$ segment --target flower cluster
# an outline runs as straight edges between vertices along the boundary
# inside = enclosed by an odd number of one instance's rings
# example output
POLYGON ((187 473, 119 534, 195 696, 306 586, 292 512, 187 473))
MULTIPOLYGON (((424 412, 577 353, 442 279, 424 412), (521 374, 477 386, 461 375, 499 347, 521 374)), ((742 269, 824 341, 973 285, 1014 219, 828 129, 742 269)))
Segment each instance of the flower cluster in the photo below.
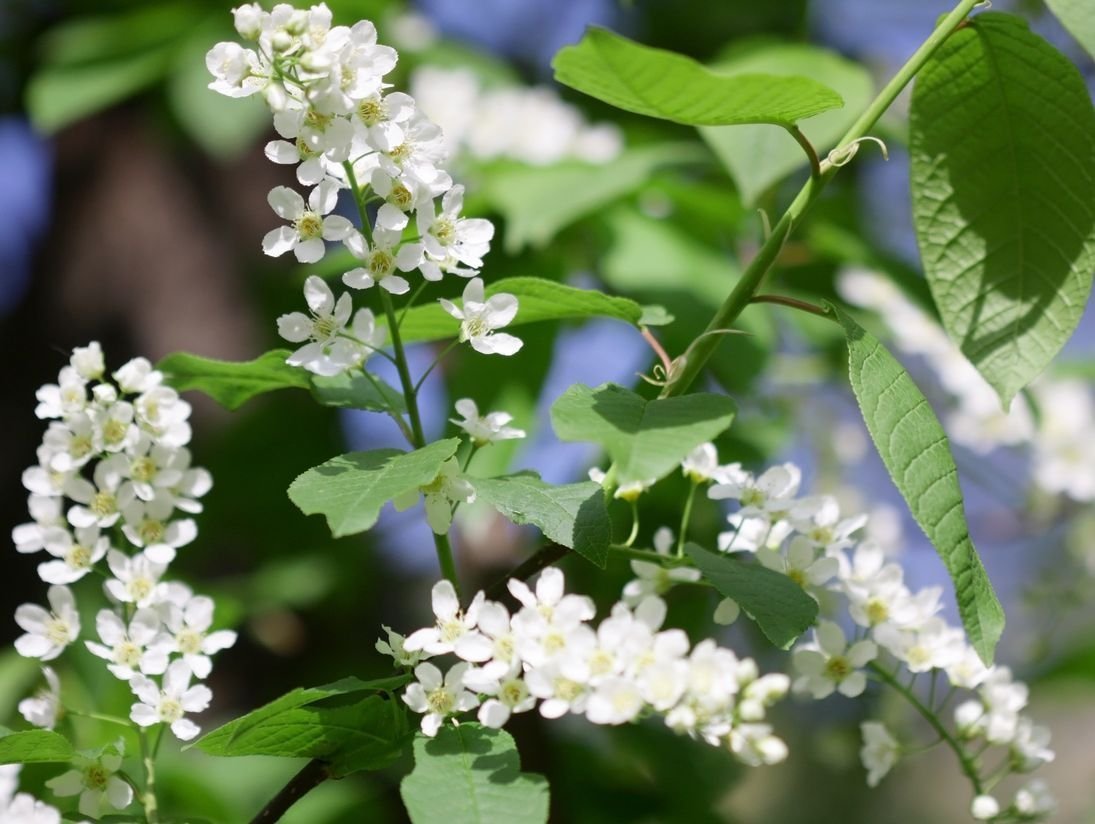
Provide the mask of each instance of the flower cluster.
POLYGON ((623 149, 623 139, 618 127, 610 123, 588 124, 579 110, 562 100, 554 90, 546 87, 505 86, 485 88, 475 73, 467 69, 427 65, 417 69, 411 74, 410 89, 420 107, 443 129, 447 148, 453 156, 464 153, 479 160, 507 158, 531 165, 547 165, 570 159, 596 163, 606 163, 616 158, 623 149))
POLYGON ((934 319, 908 299, 891 281, 873 272, 852 269, 843 273, 838 284, 846 300, 878 312, 886 321, 899 349, 923 357, 956 402, 945 418, 947 433, 957 442, 983 454, 1001 446, 1030 445, 1035 484, 1048 493, 1066 495, 1077 501, 1095 501, 1095 440, 1089 436, 1095 416, 1095 399, 1090 386, 1079 380, 1041 377, 1031 386, 1040 412, 1038 423, 1026 398, 1018 395, 1007 410, 1001 409, 998 396, 934 319))
MULTIPOLYGON (((1006 772, 1027 773, 1053 759, 1048 730, 1021 713, 1027 704, 1027 686, 1014 681, 1007 666, 984 666, 960 629, 951 625, 940 615, 942 588, 934 586, 912 591, 904 582, 903 570, 875 541, 854 537, 866 524, 866 516, 842 517, 837 500, 827 496, 800 496, 801 472, 792 463, 775 466, 756 477, 736 464, 719 466, 712 445, 703 445, 681 467, 692 480, 709 480, 708 497, 738 503, 728 520, 732 528, 718 537, 723 552, 752 552, 763 565, 787 575, 830 611, 829 619, 820 619, 809 640, 801 641, 793 651, 794 693, 820 700, 836 692, 849 697, 859 696, 866 688, 869 676, 904 689, 904 684, 924 673, 934 681, 944 674, 953 689, 969 691, 976 695, 955 708, 956 738, 963 743, 1006 748, 1006 772), (850 640, 845 628, 855 630, 850 640)), ((878 721, 863 724, 863 759, 871 786, 877 784, 897 761, 902 747, 878 721)), ((1030 821, 1051 812, 1054 804, 1043 783, 1035 780, 1020 790, 1006 815, 1030 821)), ((639 578, 627 586, 636 594, 653 586, 660 592, 685 578, 677 568, 675 580, 636 568, 639 578)), ((980 791, 976 808, 986 820, 1002 813, 999 803, 980 791)), ((934 689, 927 708, 939 715, 947 703, 934 705, 934 689)), ((1000 780, 1002 774, 985 777, 986 786, 1000 780)))
POLYGON ((478 592, 466 611, 461 609, 451 583, 440 581, 431 592, 436 625, 415 631, 403 640, 389 631, 389 639, 377 645, 403 666, 412 666, 417 680, 408 686, 402 699, 422 717, 422 731, 431 737, 447 719, 478 707, 478 720, 486 726, 502 727, 512 715, 537 708, 546 719, 576 713, 597 724, 620 725, 653 713, 662 714, 668 727, 728 749, 744 762, 753 765, 776 763, 786 757, 787 748, 765 721, 766 709, 788 692, 789 679, 783 674, 760 675, 756 665, 707 639, 692 647, 681 629, 662 629, 667 607, 659 597, 648 595, 632 607, 622 601, 614 605, 609 616, 594 627, 595 607, 589 598, 564 592, 564 575, 553 567, 542 572, 533 591, 522 581, 510 580, 508 589, 521 606, 515 614, 478 592), (449 653, 460 660, 444 673, 428 659, 449 653))
MULTIPOLYGON (((252 3, 234 9, 236 30, 253 48, 230 42, 219 43, 207 54, 207 67, 215 79, 209 88, 234 98, 262 93, 273 112, 274 127, 282 138, 267 144, 266 155, 273 162, 297 166, 297 181, 312 188, 307 198, 286 185, 270 191, 269 205, 287 224, 271 230, 263 240, 263 251, 274 257, 291 251, 301 263, 314 263, 324 258, 327 242, 340 242, 360 264, 344 273, 341 281, 353 291, 377 286, 387 294, 406 294, 412 285, 404 275, 417 270, 426 281, 441 281, 446 273, 471 278, 461 308, 445 300, 442 306, 462 322, 460 337, 481 353, 514 354, 522 341, 496 330, 512 321, 517 309, 516 297, 500 294, 485 298, 482 282, 476 278, 495 231, 487 219, 462 217, 464 190, 443 167, 446 152, 440 128, 422 113, 410 95, 392 91, 383 78, 394 69, 398 56, 393 48, 378 43, 374 24, 363 19, 351 27, 332 25, 332 12, 322 3, 305 10, 279 3, 269 13, 252 3), (359 229, 336 212, 340 191, 349 189, 363 223, 359 229)), ((304 291, 310 314, 293 313, 278 319, 279 334, 291 342, 304 344, 287 361, 324 376, 360 366, 387 338, 368 308, 354 312, 349 292, 337 298, 319 277, 310 277, 304 291)))
MULTIPOLYGON (((185 715, 205 710, 212 696, 205 685, 190 686, 191 678, 206 679, 212 668, 211 655, 235 643, 234 631, 212 631, 214 603, 180 582, 163 580, 177 552, 196 538, 197 528, 192 516, 202 510, 200 499, 213 485, 208 471, 191 466, 189 405, 163 382, 163 375, 142 358, 133 359, 107 378, 102 349, 95 342, 75 350, 55 383, 39 388, 36 416, 50 422, 37 456, 39 463, 23 472, 31 521, 14 528, 12 538, 19 553, 47 555, 37 570, 47 589, 48 606, 27 603, 17 608, 15 620, 24 632, 14 643, 20 655, 50 662, 81 637, 82 627, 72 586, 94 570, 105 577, 104 589, 111 606, 96 613, 94 639, 84 641, 90 653, 105 660, 111 674, 129 683, 135 697, 130 720, 142 727, 167 723, 178 738, 189 741, 200 729, 185 715)), ((113 809, 132 799, 128 784, 107 779, 118 768, 104 755, 92 770, 86 765, 78 770, 83 789, 104 791, 80 801, 84 815, 100 816, 99 803, 113 809)), ((52 730, 61 712, 60 681, 52 668, 44 667, 47 690, 20 703, 20 712, 33 725, 52 730)), ((54 788, 59 795, 71 794, 75 779, 69 779, 54 788)))

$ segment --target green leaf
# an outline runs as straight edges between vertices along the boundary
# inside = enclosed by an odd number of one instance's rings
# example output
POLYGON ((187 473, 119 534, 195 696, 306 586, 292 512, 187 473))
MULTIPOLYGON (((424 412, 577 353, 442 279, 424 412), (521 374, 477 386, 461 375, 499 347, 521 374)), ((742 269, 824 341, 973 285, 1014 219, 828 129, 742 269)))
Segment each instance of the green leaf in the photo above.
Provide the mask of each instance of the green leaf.
POLYGON ((914 517, 940 555, 954 583, 960 615, 972 646, 987 665, 992 661, 994 648, 1004 628, 1004 613, 971 540, 963 508, 963 499, 957 476, 957 469, 945 434, 933 410, 904 368, 877 339, 868 333, 839 308, 829 305, 845 332, 849 351, 849 378, 863 418, 884 464, 914 517))
POLYGON ((552 62, 557 81, 624 110, 688 125, 728 125, 765 122, 789 128, 797 121, 844 105, 840 95, 824 85, 806 77, 755 74, 732 77, 721 76, 683 55, 643 46, 607 30, 591 27, 578 44, 563 48, 552 62))
POLYGON ((1047 5, 1069 33, 1085 48, 1089 55, 1095 58, 1095 6, 1088 0, 1046 0, 1047 5))
MULTIPOLYGON (((810 45, 787 43, 754 48, 743 54, 734 54, 710 66, 714 72, 731 77, 743 74, 760 73, 809 77, 834 89, 844 98, 845 107, 818 115, 802 124, 801 129, 822 158, 837 143, 872 98, 873 84, 869 70, 833 52, 810 45)), ((700 134, 728 169, 746 206, 753 206, 769 188, 789 174, 808 165, 808 159, 800 145, 788 134, 766 125, 744 125, 735 127, 700 127, 700 134)))
POLYGON ((471 479, 478 497, 515 524, 532 524, 539 528, 547 538, 573 550, 601 568, 606 566, 611 538, 611 525, 606 508, 603 490, 597 483, 585 482, 555 486, 545 483, 531 472, 500 477, 471 479))
POLYGON ((67 739, 59 733, 45 730, 32 730, 21 732, 9 732, 0 737, 0 764, 25 763, 68 763, 74 754, 74 749, 67 739))
POLYGON ((310 373, 300 368, 287 365, 284 360, 291 354, 288 350, 271 350, 250 361, 238 362, 223 361, 180 352, 167 355, 157 365, 170 385, 180 391, 194 389, 207 394, 219 403, 232 410, 239 408, 243 403, 259 394, 285 388, 310 388, 310 373))
POLYGON ((349 678, 316 688, 298 688, 265 706, 210 732, 194 745, 210 755, 226 757, 257 755, 316 758, 326 761, 337 777, 357 771, 379 769, 389 765, 399 757, 411 737, 405 710, 395 698, 375 694, 398 689, 410 679, 408 675, 368 682, 349 678))
POLYGON ((540 249, 552 240, 559 231, 578 220, 589 215, 647 183, 654 172, 663 166, 690 163, 706 159, 708 155, 692 143, 643 146, 628 150, 611 162, 594 164, 570 161, 544 167, 510 165, 491 170, 486 178, 485 197, 505 218, 505 248, 511 255, 527 245, 540 249))
POLYGON ((910 150, 915 224, 925 271, 946 331, 997 392, 1005 405, 1052 360, 1078 324, 1092 285, 1095 260, 1095 114, 1085 84, 1074 65, 1029 29, 1021 18, 997 13, 982 13, 948 38, 917 77, 910 112, 910 150))
MULTIPOLYGON (((637 325, 648 310, 628 298, 610 296, 595 290, 581 289, 536 277, 515 277, 499 280, 487 286, 484 293, 487 297, 502 292, 513 294, 518 300, 519 306, 516 318, 507 328, 543 321, 562 320, 578 320, 593 317, 613 318, 637 325)), ((400 327, 403 342, 432 341, 458 337, 460 323, 435 303, 415 307, 408 311, 400 327)), ((458 306, 461 300, 454 300, 458 306)))
POLYGON ((326 406, 341 407, 383 412, 393 409, 398 412, 406 411, 405 399, 402 394, 375 375, 366 376, 363 372, 345 373, 331 377, 311 376, 312 393, 318 402, 326 406))
POLYGON ((620 484, 637 481, 645 482, 659 479, 678 467, 682 459, 697 446, 716 437, 730 426, 736 411, 735 403, 727 396, 702 393, 650 401, 629 390, 613 384, 604 384, 594 389, 581 384, 572 386, 556 400, 551 409, 552 424, 558 437, 565 441, 587 441, 600 444, 616 465, 620 484))
POLYGON ((543 776, 520 772, 519 755, 512 737, 504 731, 487 728, 473 722, 455 726, 444 725, 434 739, 419 735, 414 740, 415 768, 401 783, 400 791, 412 824, 542 824, 547 821, 549 796, 547 783, 543 776))
POLYGON ((289 499, 306 514, 321 514, 325 516, 333 536, 340 537, 365 531, 374 525, 384 504, 402 494, 422 487, 435 479, 442 464, 455 454, 460 442, 456 437, 435 442, 408 454, 394 449, 384 449, 340 455, 298 476, 288 488, 289 499))
POLYGON ((735 555, 711 552, 693 543, 686 543, 685 550, 706 579, 723 595, 733 599, 758 625, 766 637, 779 648, 786 648, 813 624, 818 614, 818 604, 804 589, 785 575, 756 563, 746 563, 735 555))

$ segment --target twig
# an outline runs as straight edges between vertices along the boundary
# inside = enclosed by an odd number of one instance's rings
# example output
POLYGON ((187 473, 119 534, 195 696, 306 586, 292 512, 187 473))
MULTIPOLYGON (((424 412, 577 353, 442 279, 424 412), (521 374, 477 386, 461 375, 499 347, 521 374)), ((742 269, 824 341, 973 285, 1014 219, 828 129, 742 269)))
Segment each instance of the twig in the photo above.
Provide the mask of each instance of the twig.
POLYGON ((252 819, 251 824, 265 824, 278 821, 299 799, 330 777, 330 773, 326 763, 319 760, 312 760, 292 778, 272 800, 252 819))

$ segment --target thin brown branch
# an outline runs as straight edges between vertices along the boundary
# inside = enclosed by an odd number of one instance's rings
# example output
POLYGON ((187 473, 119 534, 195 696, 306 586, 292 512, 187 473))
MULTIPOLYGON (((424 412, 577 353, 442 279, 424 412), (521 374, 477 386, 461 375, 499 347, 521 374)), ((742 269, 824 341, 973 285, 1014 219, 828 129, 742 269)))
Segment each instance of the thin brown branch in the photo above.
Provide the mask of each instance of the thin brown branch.
POLYGON ((485 591, 486 597, 491 600, 497 600, 507 597, 508 591, 508 581, 512 579, 525 580, 565 556, 569 550, 563 545, 552 543, 544 546, 536 553, 510 572, 490 585, 485 591))
POLYGON ((829 317, 829 312, 823 308, 810 303, 786 296, 762 294, 760 295, 755 295, 750 299, 750 303, 769 303, 787 306, 803 311, 823 317, 829 317))

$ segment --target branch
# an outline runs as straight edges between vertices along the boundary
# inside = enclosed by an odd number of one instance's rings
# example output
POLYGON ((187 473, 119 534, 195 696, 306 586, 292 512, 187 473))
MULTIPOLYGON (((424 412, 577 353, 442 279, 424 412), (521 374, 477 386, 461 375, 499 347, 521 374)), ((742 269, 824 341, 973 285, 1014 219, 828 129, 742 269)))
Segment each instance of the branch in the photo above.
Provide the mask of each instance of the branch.
POLYGON ((786 306, 823 317, 829 317, 829 313, 824 309, 808 302, 785 296, 763 294, 761 295, 755 295, 750 299, 750 303, 768 303, 782 305, 786 306))
POLYGON ((560 544, 551 543, 546 545, 512 571, 496 581, 485 590, 486 597, 491 600, 496 600, 506 597, 508 593, 508 581, 512 579, 525 580, 565 556, 569 550, 560 544))
POLYGON ((277 821, 301 798, 331 776, 326 763, 317 759, 311 761, 291 779, 265 807, 252 819, 251 824, 266 824, 277 821))
MULTIPOLYGON (((748 265, 737 283, 709 323, 705 333, 729 328, 748 304, 759 288, 793 226, 797 225, 838 170, 838 166, 827 163, 827 168, 809 179, 776 225, 752 262, 748 265)), ((978 0, 960 0, 953 10, 943 19, 928 38, 886 85, 838 143, 840 149, 863 138, 938 48, 965 20, 970 11, 977 5, 978 0)), ((664 388, 661 397, 677 396, 686 392, 714 353, 720 341, 717 337, 701 335, 693 344, 689 357, 680 370, 664 388)))

